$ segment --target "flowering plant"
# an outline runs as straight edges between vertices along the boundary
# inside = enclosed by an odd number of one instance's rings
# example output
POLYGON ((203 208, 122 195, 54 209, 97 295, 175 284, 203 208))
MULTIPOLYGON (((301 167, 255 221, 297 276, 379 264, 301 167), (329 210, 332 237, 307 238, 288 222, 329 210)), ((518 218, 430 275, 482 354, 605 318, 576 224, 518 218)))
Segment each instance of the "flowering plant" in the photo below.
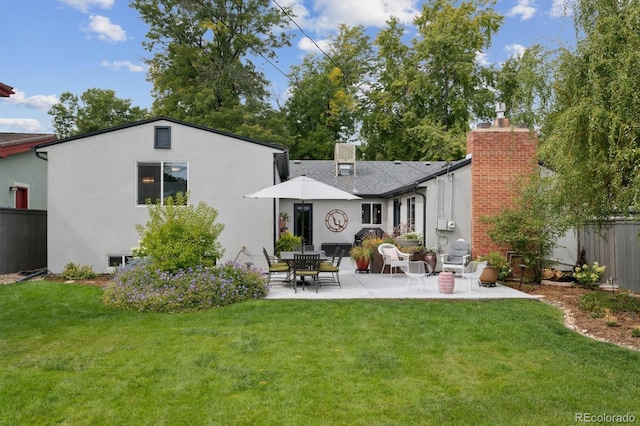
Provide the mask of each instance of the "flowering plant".
POLYGON ((591 265, 585 263, 581 266, 577 266, 574 268, 573 277, 583 286, 590 288, 595 288, 599 286, 599 282, 607 266, 600 266, 598 262, 595 262, 591 265))

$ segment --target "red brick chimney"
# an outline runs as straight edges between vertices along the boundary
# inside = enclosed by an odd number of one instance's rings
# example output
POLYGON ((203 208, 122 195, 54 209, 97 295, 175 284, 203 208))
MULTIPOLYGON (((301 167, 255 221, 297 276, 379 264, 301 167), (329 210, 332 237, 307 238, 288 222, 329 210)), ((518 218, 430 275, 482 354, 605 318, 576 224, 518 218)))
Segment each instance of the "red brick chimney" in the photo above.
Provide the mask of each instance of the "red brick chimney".
POLYGON ((506 252, 505 248, 498 247, 493 243, 487 234, 488 225, 481 222, 481 217, 499 213, 503 207, 512 206, 513 192, 513 184, 516 178, 530 173, 538 167, 537 156, 538 134, 525 128, 519 128, 510 126, 508 118, 504 118, 504 106, 499 103, 497 107, 498 117, 492 125, 480 125, 467 135, 467 155, 471 153, 471 236, 472 258, 484 255, 492 251, 506 252))

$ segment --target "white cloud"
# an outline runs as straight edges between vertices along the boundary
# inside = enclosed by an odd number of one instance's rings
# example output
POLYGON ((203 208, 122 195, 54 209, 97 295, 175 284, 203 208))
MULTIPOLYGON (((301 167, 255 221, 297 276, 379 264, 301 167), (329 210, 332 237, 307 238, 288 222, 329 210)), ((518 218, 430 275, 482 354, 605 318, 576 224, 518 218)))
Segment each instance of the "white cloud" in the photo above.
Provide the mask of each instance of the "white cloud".
POLYGON ((521 21, 524 21, 530 19, 535 15, 536 11, 536 7, 532 4, 532 0, 519 0, 518 4, 511 9, 507 14, 509 16, 515 16, 519 15, 521 21))
POLYGON ((144 72, 146 67, 132 63, 129 61, 115 61, 111 62, 105 60, 100 63, 104 67, 110 68, 117 71, 123 68, 127 69, 130 72, 144 72))
POLYGON ((96 6, 102 9, 110 9, 114 4, 116 0, 59 0, 59 1, 72 7, 86 14, 92 6, 96 6))
POLYGON ((90 33, 95 33, 99 39, 113 43, 125 41, 126 39, 126 33, 119 25, 111 23, 108 17, 97 15, 90 15, 88 27, 83 28, 83 31, 90 33))
POLYGON ((574 5, 576 0, 553 0, 553 3, 549 12, 549 15, 555 18, 559 18, 567 16, 570 16, 573 12, 574 5))
POLYGON ((38 121, 34 119, 10 118, 0 118, 0 131, 5 132, 13 132, 20 133, 24 132, 29 133, 40 133, 44 131, 44 129, 38 121))
POLYGON ((488 59, 488 54, 483 52, 476 52, 476 62, 482 66, 487 66, 491 65, 490 61, 488 59))
POLYGON ((15 95, 11 95, 6 101, 7 103, 15 105, 21 105, 31 109, 34 109, 45 112, 48 112, 51 107, 55 104, 59 102, 57 97, 53 95, 38 95, 27 97, 24 91, 16 90, 14 89, 15 95))
POLYGON ((504 49, 505 51, 509 52, 509 57, 522 57, 526 49, 523 45, 517 44, 509 44, 511 45, 506 45, 504 49))
POLYGON ((417 5, 419 0, 314 0, 312 13, 305 7, 302 0, 284 0, 279 4, 293 6, 294 12, 297 16, 295 20, 304 30, 310 29, 317 31, 334 31, 342 22, 352 27, 358 25, 378 27, 384 27, 387 20, 393 16, 399 18, 401 22, 410 23, 419 12, 417 5))
MULTIPOLYGON (((313 42, 313 41, 306 37, 303 37, 298 43, 298 48, 303 51, 307 53, 321 53, 313 42)), ((325 39, 323 40, 315 40, 315 42, 322 50, 326 52, 330 44, 330 40, 325 39)))

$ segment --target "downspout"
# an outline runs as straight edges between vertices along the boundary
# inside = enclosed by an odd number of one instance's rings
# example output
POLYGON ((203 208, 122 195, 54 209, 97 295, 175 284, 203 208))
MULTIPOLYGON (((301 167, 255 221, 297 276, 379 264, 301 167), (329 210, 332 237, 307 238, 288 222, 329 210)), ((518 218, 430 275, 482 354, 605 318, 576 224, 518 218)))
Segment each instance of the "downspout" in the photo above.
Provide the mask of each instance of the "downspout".
MULTIPOLYGON (((423 199, 423 231, 422 243, 423 247, 426 247, 426 194, 420 193, 422 192, 417 192, 417 186, 413 186, 413 193, 421 196, 423 199)), ((425 193, 426 191, 427 187, 426 189, 425 187, 425 193)))
POLYGON ((47 157, 45 156, 43 157, 42 155, 46 155, 46 153, 42 153, 37 151, 34 148, 34 151, 36 155, 36 157, 42 160, 47 161, 48 161, 47 157))

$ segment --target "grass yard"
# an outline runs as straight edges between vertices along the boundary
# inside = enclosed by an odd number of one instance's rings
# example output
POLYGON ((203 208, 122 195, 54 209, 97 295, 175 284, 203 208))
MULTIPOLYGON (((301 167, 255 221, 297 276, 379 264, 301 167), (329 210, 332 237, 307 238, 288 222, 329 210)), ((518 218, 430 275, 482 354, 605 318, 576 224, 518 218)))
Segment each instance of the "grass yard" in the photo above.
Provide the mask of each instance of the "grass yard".
POLYGON ((37 281, 0 286, 0 425, 68 424, 115 425, 131 424, 160 425, 208 424, 213 425, 268 425, 549 424, 572 424, 577 412, 598 415, 631 415, 640 420, 640 353, 588 339, 563 327, 561 311, 535 301, 466 301, 384 300, 294 301, 256 300, 204 312, 185 314, 157 314, 110 310, 101 303, 102 288, 97 287, 37 281))

